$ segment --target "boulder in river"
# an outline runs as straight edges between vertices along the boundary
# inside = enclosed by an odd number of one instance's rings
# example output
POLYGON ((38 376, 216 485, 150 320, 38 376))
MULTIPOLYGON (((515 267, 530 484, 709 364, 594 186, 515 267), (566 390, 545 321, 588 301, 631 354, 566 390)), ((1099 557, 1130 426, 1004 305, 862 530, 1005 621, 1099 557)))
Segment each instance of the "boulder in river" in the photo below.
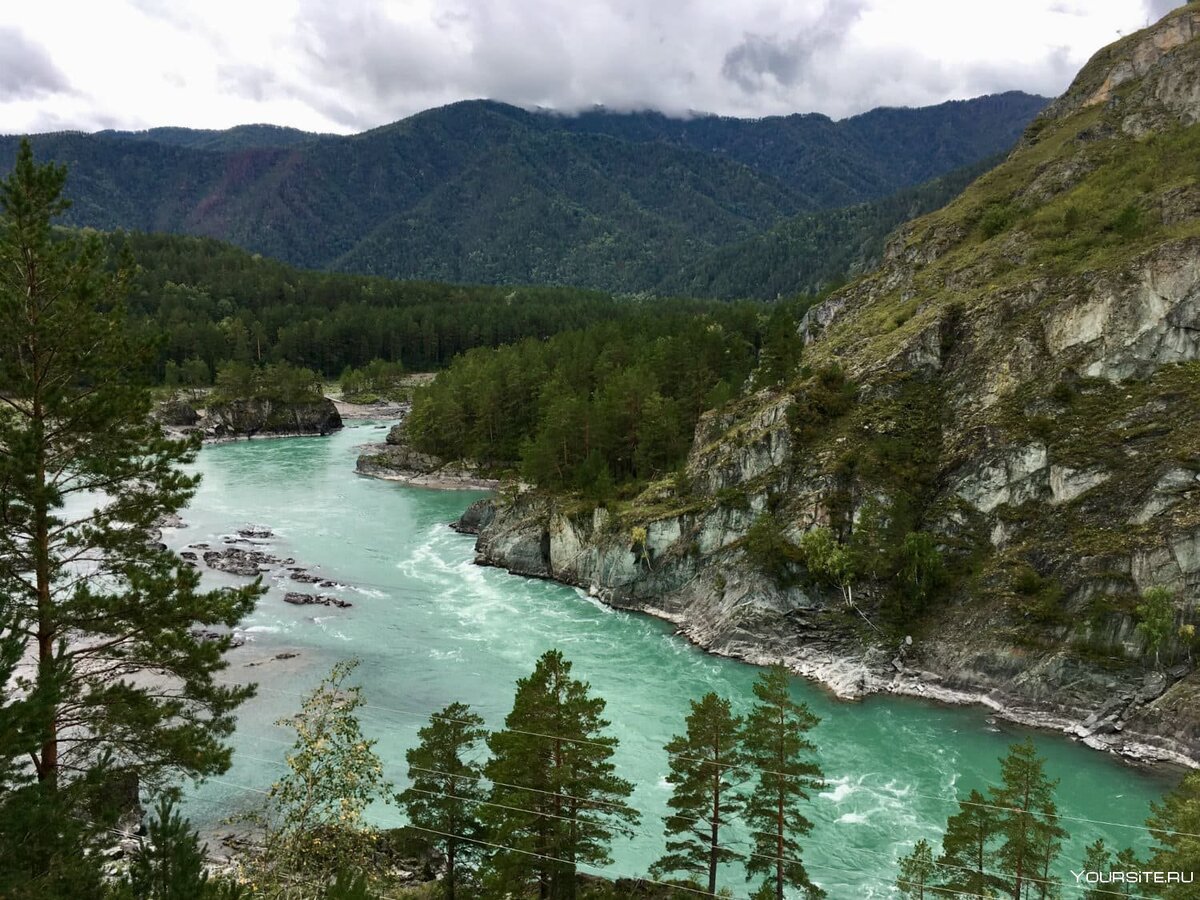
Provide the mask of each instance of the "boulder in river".
POLYGON ((318 605, 342 608, 348 608, 352 606, 350 602, 340 598, 324 594, 310 594, 298 592, 286 592, 284 601, 293 605, 318 605))

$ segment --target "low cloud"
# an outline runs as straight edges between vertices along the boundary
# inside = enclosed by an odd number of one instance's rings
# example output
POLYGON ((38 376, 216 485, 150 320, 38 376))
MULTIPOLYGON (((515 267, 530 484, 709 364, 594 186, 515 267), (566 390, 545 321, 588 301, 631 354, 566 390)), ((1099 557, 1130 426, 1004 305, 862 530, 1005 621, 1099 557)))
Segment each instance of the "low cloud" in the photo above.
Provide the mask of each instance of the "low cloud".
POLYGON ((948 0, 906 5, 878 0, 684 0, 656 3, 634 0, 325 0, 111 0, 101 15, 94 6, 72 8, 75 0, 43 0, 21 12, 0 10, 0 48, 7 64, 0 72, 0 131, 56 119, 86 128, 115 117, 133 128, 167 121, 213 128, 248 121, 267 121, 324 131, 362 131, 441 104, 481 97, 568 113, 601 105, 616 110, 653 109, 676 115, 704 112, 750 117, 815 111, 839 118, 880 106, 915 106, 1014 89, 1057 95, 1094 50, 1174 6, 1170 0, 1009 0, 1005 9, 976 9, 948 0), (63 36, 62 19, 88 9, 92 28, 113 27, 103 42, 80 43, 63 36))
POLYGON ((70 85, 66 77, 56 66, 44 48, 28 39, 17 28, 0 26, 0 56, 5 62, 0 68, 0 101, 27 99, 70 90, 70 85))

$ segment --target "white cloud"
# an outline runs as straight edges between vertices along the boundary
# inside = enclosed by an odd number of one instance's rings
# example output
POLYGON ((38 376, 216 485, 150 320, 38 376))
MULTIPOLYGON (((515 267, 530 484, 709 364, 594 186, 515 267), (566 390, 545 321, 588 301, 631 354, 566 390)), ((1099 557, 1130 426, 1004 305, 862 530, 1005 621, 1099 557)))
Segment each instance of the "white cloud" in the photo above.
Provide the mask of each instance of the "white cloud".
POLYGON ((672 114, 698 110, 745 116, 817 111, 840 117, 881 105, 920 105, 1010 89, 1057 95, 1092 52, 1166 10, 1159 0, 1133 5, 1124 0, 1011 0, 1001 5, 950 0, 528 0, 109 0, 42 0, 38 4, 0 9, 0 46, 7 64, 0 76, 0 131, 176 124, 210 128, 263 120, 312 130, 350 132, 381 125, 431 106, 476 96, 572 111, 599 103, 618 109, 655 108, 672 114))

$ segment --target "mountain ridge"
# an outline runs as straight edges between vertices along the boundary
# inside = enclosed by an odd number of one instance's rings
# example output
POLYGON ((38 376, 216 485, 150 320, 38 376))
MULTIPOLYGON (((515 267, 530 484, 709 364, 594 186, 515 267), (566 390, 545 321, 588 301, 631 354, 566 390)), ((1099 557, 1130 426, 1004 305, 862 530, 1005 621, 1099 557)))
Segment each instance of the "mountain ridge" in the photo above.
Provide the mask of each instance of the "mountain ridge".
MULTIPOLYGON (((630 114, 594 116, 565 127, 563 118, 475 100, 433 110, 358 135, 307 140, 304 134, 253 127, 236 133, 158 131, 135 135, 60 133, 33 137, 35 152, 70 166, 68 224, 111 230, 163 231, 218 238, 297 265, 408 278, 475 282, 566 284, 627 292, 653 291, 670 272, 797 214, 884 196, 937 168, 951 169, 1008 148, 1044 100, 1025 95, 1004 95, 921 110, 890 110, 840 123, 808 117, 753 123, 710 117, 681 127, 715 130, 731 151, 697 149, 696 140, 634 140, 608 133, 668 120, 630 114), (962 128, 953 123, 973 118, 991 123, 988 128, 962 128), (759 139, 770 130, 783 128, 772 142, 759 139)), ((15 153, 16 138, 0 138, 0 155, 15 153)))

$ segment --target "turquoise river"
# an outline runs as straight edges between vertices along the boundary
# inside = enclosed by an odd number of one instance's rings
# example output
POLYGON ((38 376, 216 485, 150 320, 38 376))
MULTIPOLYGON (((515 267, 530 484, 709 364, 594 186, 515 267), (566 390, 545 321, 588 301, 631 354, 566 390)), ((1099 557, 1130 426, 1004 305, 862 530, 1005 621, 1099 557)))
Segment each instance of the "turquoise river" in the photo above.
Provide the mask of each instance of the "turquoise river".
MULTIPOLYGON (((574 663, 574 671, 607 700, 620 773, 636 785, 632 802, 644 813, 637 836, 616 844, 610 874, 643 874, 662 850, 661 823, 668 799, 664 742, 681 729, 689 700, 712 690, 747 706, 755 668, 703 653, 672 634, 672 627, 651 618, 609 610, 573 589, 473 565, 473 540, 446 527, 478 493, 421 489, 355 475, 356 447, 382 438, 382 424, 354 422, 333 437, 245 441, 208 446, 198 456, 202 485, 184 516, 186 528, 168 530, 166 540, 177 549, 194 542, 214 543, 250 522, 269 526, 276 535, 265 548, 347 586, 333 591, 354 603, 351 609, 291 606, 282 602, 283 583, 275 581, 242 627, 250 642, 231 653, 226 678, 259 682, 261 692, 240 711, 232 770, 189 791, 188 813, 211 834, 224 818, 258 802, 281 768, 291 733, 272 722, 291 711, 336 660, 357 656, 367 703, 362 719, 397 787, 405 783, 404 753, 428 714, 455 700, 469 702, 495 728, 509 709, 514 683, 545 649, 557 647, 574 663)), ((828 786, 811 803, 815 829, 804 844, 808 870, 834 900, 893 896, 897 859, 922 837, 936 840, 957 795, 997 779, 999 755, 1025 731, 991 723, 980 708, 947 708, 884 695, 853 704, 834 701, 819 686, 796 679, 794 690, 822 719, 814 734, 828 786)), ((1102 835, 1112 846, 1145 845, 1147 804, 1170 786, 1169 776, 1142 773, 1058 735, 1034 736, 1053 776, 1061 779, 1057 798, 1071 837, 1058 870, 1064 897, 1081 896, 1068 869, 1080 867, 1083 845, 1102 835)), ((726 880, 737 898, 749 896, 741 871, 734 869, 726 880)), ((393 806, 372 811, 381 824, 400 823, 403 815, 393 806)), ((206 570, 205 582, 216 585, 237 580, 206 570)))

